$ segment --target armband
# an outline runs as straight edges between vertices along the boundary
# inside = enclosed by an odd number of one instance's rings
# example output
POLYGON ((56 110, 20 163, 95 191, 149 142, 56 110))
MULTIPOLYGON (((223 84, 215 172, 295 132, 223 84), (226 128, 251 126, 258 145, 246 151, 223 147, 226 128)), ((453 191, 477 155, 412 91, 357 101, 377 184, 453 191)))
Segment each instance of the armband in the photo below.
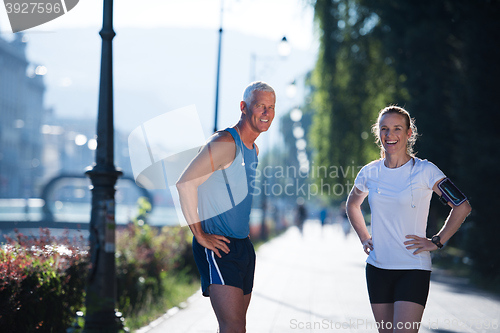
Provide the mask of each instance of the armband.
POLYGON ((449 178, 445 178, 438 183, 438 187, 442 193, 440 200, 445 206, 450 201, 454 206, 458 206, 462 203, 468 199, 453 183, 449 178))

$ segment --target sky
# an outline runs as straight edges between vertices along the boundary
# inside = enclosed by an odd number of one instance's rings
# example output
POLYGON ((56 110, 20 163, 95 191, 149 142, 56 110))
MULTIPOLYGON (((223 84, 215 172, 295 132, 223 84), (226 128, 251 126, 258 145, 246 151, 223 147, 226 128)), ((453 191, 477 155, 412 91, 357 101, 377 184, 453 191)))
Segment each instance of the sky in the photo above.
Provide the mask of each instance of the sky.
MULTIPOLYGON (((305 50, 317 47, 313 24, 313 10, 309 0, 140 0, 116 0, 114 4, 114 27, 118 29, 126 27, 156 28, 161 27, 181 27, 218 29, 221 21, 221 5, 223 9, 223 28, 241 32, 250 35, 274 39, 286 36, 293 47, 305 50)), ((27 33, 35 33, 55 31, 62 29, 88 27, 102 27, 102 0, 80 0, 72 10, 54 20, 28 30, 27 33)), ((0 9, 0 29, 4 33, 11 31, 5 7, 0 9)))
MULTIPOLYGON (((113 41, 115 118, 115 127, 129 133, 138 125, 166 112, 192 104, 196 105, 206 136, 210 135, 213 127, 216 57, 222 5, 223 42, 219 115, 219 128, 233 125, 238 119, 239 103, 243 89, 251 80, 253 67, 259 79, 269 82, 278 92, 277 119, 303 100, 301 93, 293 98, 285 97, 286 86, 295 79, 300 80, 314 66, 318 47, 311 0, 114 0, 113 26, 117 35, 113 41), (278 59, 276 47, 285 35, 293 50, 287 59, 278 59), (251 55, 257 56, 253 64, 251 55)), ((102 27, 103 0, 80 0, 76 6, 64 15, 42 25, 24 31, 28 40, 27 55, 29 60, 47 66, 49 72, 44 76, 47 87, 45 102, 58 115, 76 117, 95 116, 98 97, 98 82, 100 55, 100 39, 97 33, 102 27)), ((5 8, 0 8, 0 30, 4 39, 13 38, 5 8)), ((279 141, 279 125, 273 125, 269 134, 273 142, 279 141)))

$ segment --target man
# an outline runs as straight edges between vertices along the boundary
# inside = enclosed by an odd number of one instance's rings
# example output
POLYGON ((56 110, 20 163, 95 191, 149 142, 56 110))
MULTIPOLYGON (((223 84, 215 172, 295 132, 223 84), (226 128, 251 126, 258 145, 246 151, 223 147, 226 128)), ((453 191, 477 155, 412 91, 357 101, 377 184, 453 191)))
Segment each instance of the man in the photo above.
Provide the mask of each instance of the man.
POLYGON ((254 142, 261 133, 268 130, 274 118, 276 97, 274 89, 265 82, 257 81, 247 86, 240 104, 241 116, 237 124, 224 130, 215 132, 182 174, 177 184, 182 211, 194 235, 193 244, 193 251, 201 277, 203 296, 209 296, 218 321, 220 333, 237 332, 245 332, 247 310, 251 296, 255 265, 255 252, 249 238, 249 222, 257 162, 258 148, 254 142))

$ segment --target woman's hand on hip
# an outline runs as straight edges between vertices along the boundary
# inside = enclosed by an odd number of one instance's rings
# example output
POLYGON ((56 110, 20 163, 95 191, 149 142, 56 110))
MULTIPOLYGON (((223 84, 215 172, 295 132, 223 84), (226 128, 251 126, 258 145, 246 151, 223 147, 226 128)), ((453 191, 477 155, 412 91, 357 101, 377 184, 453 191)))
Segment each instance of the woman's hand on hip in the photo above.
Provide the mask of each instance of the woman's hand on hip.
POLYGON ((415 255, 425 251, 433 251, 438 249, 437 245, 431 242, 431 240, 427 238, 414 235, 407 235, 406 238, 411 240, 409 240, 404 242, 404 244, 408 250, 416 249, 417 250, 412 253, 415 255))

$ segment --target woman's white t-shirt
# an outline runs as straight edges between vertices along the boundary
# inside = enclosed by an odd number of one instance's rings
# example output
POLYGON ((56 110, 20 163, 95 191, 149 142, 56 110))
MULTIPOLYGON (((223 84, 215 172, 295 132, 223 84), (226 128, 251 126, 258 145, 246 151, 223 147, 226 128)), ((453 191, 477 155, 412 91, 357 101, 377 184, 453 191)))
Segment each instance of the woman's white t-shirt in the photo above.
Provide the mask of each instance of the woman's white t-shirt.
POLYGON ((446 177, 442 171, 432 163, 415 157, 399 168, 389 168, 384 165, 385 159, 375 161, 368 164, 361 169, 356 178, 355 185, 358 189, 364 192, 369 192, 368 197, 371 213, 371 229, 374 249, 370 253, 366 262, 379 268, 388 269, 412 269, 431 270, 431 261, 430 254, 427 250, 414 256, 415 249, 408 250, 404 244, 407 235, 415 235, 426 238, 426 228, 433 185, 439 180, 446 177))

